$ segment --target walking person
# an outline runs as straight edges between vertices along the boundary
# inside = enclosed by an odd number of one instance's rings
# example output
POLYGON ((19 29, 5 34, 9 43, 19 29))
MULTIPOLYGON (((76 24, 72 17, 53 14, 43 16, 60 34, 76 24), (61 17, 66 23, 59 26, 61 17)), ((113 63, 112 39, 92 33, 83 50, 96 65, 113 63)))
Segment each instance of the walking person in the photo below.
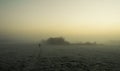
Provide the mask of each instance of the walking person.
POLYGON ((39 43, 38 45, 40 49, 41 45, 41 44, 39 43))
POLYGON ((41 43, 38 44, 39 49, 38 58, 40 58, 42 53, 41 43))

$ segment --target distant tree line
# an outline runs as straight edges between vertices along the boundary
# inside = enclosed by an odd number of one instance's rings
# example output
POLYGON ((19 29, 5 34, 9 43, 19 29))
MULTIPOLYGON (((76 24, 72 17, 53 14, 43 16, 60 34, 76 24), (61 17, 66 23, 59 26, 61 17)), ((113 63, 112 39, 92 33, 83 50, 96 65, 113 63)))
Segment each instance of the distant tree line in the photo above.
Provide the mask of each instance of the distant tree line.
POLYGON ((71 43, 67 41, 63 38, 61 37, 53 37, 55 38, 51 37, 49 38, 41 43, 43 43, 43 44, 56 45, 69 45, 71 43))
POLYGON ((97 43, 95 42, 87 42, 81 43, 83 42, 77 43, 71 43, 67 41, 62 37, 51 37, 46 40, 44 40, 43 39, 42 44, 53 45, 97 45, 97 43))

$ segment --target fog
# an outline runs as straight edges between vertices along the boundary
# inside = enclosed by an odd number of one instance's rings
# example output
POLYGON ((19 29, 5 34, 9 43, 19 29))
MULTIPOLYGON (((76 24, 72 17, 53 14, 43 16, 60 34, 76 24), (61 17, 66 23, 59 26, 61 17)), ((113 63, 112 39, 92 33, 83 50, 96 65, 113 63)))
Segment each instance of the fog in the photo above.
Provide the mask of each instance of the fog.
POLYGON ((101 43, 105 43, 106 41, 113 40, 120 40, 120 27, 119 29, 120 23, 120 19, 119 21, 120 15, 120 8, 119 10, 120 4, 119 6, 120 1, 118 0, 91 0, 93 1, 85 0, 51 0, 53 1, 45 0, 21 0, 13 1, 5 0, 1 0, 0 3, 0 38, 3 38, 4 35, 5 40, 12 40, 26 42, 30 42, 41 41, 42 39, 46 39, 50 37, 63 37, 67 39, 67 40, 71 42, 90 41, 96 41, 101 43))

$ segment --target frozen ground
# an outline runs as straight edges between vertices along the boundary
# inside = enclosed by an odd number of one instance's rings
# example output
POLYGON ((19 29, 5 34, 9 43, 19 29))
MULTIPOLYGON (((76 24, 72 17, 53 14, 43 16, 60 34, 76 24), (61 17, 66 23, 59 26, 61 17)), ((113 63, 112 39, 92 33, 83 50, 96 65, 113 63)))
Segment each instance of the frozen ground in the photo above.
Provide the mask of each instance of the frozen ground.
POLYGON ((44 45, 41 47, 40 48, 36 45, 29 45, 31 44, 25 45, 20 44, 18 45, 0 45, 0 71, 120 71, 120 46, 88 46, 72 45, 66 46, 50 46, 44 45))

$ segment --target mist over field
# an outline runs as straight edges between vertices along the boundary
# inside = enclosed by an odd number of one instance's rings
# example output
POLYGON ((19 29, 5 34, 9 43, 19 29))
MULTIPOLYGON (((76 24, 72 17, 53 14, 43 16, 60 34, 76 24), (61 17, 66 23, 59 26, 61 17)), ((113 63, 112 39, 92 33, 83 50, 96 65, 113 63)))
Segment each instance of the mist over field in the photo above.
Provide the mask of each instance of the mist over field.
POLYGON ((120 0, 0 0, 0 71, 120 71, 120 0))
POLYGON ((12 44, 14 45, 1 45, 0 48, 0 70, 3 71, 51 71, 49 70, 56 71, 75 71, 73 70, 80 71, 118 71, 120 70, 119 66, 120 68, 120 46, 115 46, 115 45, 110 46, 96 45, 43 45, 40 47, 39 47, 35 44, 16 44, 18 45, 12 44))

